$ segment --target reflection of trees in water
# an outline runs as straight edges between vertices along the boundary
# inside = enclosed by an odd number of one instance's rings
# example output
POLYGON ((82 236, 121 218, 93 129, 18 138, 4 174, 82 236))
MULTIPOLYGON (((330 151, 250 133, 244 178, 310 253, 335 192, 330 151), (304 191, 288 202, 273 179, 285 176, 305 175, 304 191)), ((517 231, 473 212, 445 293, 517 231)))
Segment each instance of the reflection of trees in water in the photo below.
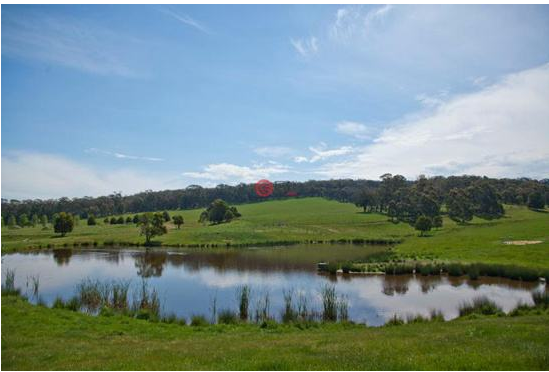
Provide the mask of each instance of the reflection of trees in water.
POLYGON ((73 254, 72 249, 56 249, 54 250, 53 251, 53 258, 57 264, 58 266, 68 265, 70 261, 70 259, 72 255, 73 254))
POLYGON ((258 254, 258 252, 250 251, 217 251, 215 252, 191 252, 184 255, 169 255, 168 259, 171 264, 177 267, 183 265, 190 271, 197 271, 205 267, 210 268, 210 267, 222 272, 228 270, 245 271, 274 272, 316 271, 316 262, 294 262, 290 259, 282 259, 279 257, 258 254))
POLYGON ((412 278, 411 276, 403 275, 385 275, 383 280, 382 287, 382 291, 385 295, 392 296, 396 293, 396 294, 403 295, 407 293, 409 289, 408 283, 412 278))
POLYGON ((144 278, 154 277, 158 277, 162 275, 163 269, 167 262, 170 255, 166 252, 161 251, 157 252, 146 251, 146 252, 134 254, 133 256, 135 261, 134 264, 137 269, 137 275, 144 278))
POLYGON ((101 256, 104 260, 112 263, 119 264, 120 261, 122 257, 121 251, 110 251, 108 252, 107 252, 101 256))
POLYGON ((434 290, 438 285, 442 283, 442 278, 439 276, 422 276, 417 278, 419 282, 422 293, 426 294, 434 290))

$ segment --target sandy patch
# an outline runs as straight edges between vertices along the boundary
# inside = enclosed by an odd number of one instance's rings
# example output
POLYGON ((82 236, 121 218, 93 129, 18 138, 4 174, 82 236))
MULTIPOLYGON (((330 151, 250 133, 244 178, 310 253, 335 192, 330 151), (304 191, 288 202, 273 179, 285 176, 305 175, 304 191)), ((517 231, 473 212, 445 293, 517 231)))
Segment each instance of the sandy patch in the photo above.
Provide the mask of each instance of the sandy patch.
POLYGON ((539 240, 515 240, 513 241, 504 241, 504 244, 511 245, 522 245, 539 244, 543 242, 539 240))

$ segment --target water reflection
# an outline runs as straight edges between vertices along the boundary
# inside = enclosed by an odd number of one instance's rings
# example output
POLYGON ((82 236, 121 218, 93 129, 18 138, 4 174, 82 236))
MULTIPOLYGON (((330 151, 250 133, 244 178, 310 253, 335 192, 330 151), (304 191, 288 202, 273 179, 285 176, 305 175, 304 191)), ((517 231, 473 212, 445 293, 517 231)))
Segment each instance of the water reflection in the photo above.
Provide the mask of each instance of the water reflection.
POLYGON ((56 262, 59 266, 68 265, 69 262, 72 255, 72 249, 58 249, 53 251, 53 257, 56 262))
POLYGON ((51 304, 57 295, 67 299, 73 294, 76 284, 86 278, 106 280, 121 279, 130 280, 137 286, 143 278, 157 289, 162 299, 163 310, 187 317, 193 314, 208 314, 215 297, 218 309, 227 308, 236 309, 236 290, 244 284, 252 286, 251 304, 257 303, 263 293, 269 293, 273 314, 279 314, 283 306, 283 290, 293 289, 309 301, 311 310, 320 310, 319 290, 327 283, 335 284, 337 293, 347 296, 349 303, 349 315, 352 320, 379 326, 395 314, 403 316, 410 314, 428 315, 432 309, 439 309, 447 319, 457 316, 457 308, 463 302, 484 294, 508 312, 520 302, 532 304, 531 291, 540 284, 493 278, 482 278, 478 280, 440 276, 422 276, 320 275, 316 273, 316 262, 333 259, 334 255, 348 259, 365 258, 383 248, 371 247, 304 247, 204 251, 134 250, 57 250, 49 252, 8 254, 2 257, 4 273, 6 268, 16 269, 16 285, 24 288, 25 278, 35 275, 40 275, 40 296, 47 303, 51 304))

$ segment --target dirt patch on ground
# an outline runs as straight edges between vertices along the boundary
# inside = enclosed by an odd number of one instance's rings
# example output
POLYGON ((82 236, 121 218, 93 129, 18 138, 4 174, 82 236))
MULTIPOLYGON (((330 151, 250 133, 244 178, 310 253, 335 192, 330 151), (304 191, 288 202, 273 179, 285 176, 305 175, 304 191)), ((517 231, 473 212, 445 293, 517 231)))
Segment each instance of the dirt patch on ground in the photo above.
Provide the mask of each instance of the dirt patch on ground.
POLYGON ((539 244, 543 242, 539 240, 515 240, 513 241, 504 241, 504 244, 511 245, 522 245, 539 244))

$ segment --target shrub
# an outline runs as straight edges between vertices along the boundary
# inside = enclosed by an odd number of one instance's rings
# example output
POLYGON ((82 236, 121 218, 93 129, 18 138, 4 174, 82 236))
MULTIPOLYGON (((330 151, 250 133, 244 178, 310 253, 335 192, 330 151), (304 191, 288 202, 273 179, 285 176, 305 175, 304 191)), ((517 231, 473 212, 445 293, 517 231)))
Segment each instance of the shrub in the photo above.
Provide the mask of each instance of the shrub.
POLYGON ((346 262, 342 264, 341 268, 344 274, 349 274, 352 268, 352 264, 350 262, 346 262))
POLYGON ((74 296, 73 296, 70 300, 65 303, 65 308, 72 311, 79 311, 81 307, 81 304, 78 297, 74 296))
POLYGON ((446 269, 447 269, 448 274, 451 276, 462 276, 463 274, 463 270, 461 265, 456 263, 452 263, 454 264, 449 264, 446 269))
POLYGON ((473 265, 472 265, 468 267, 468 275, 471 280, 476 280, 479 278, 480 274, 479 268, 477 266, 473 265))
POLYGON ((57 296, 54 301, 52 305, 52 308, 59 309, 63 309, 65 308, 65 304, 63 300, 60 296, 57 296))
POLYGON ((191 320, 190 325, 193 326, 205 326, 210 325, 204 315, 194 315, 192 317, 191 315, 191 320))
POLYGON ((220 311, 218 317, 218 322, 221 324, 237 324, 239 320, 237 313, 231 310, 227 309, 220 311))
POLYGON ((328 265, 327 270, 330 273, 328 274, 334 275, 336 274, 338 269, 339 269, 339 265, 336 263, 332 263, 331 261, 328 265))

